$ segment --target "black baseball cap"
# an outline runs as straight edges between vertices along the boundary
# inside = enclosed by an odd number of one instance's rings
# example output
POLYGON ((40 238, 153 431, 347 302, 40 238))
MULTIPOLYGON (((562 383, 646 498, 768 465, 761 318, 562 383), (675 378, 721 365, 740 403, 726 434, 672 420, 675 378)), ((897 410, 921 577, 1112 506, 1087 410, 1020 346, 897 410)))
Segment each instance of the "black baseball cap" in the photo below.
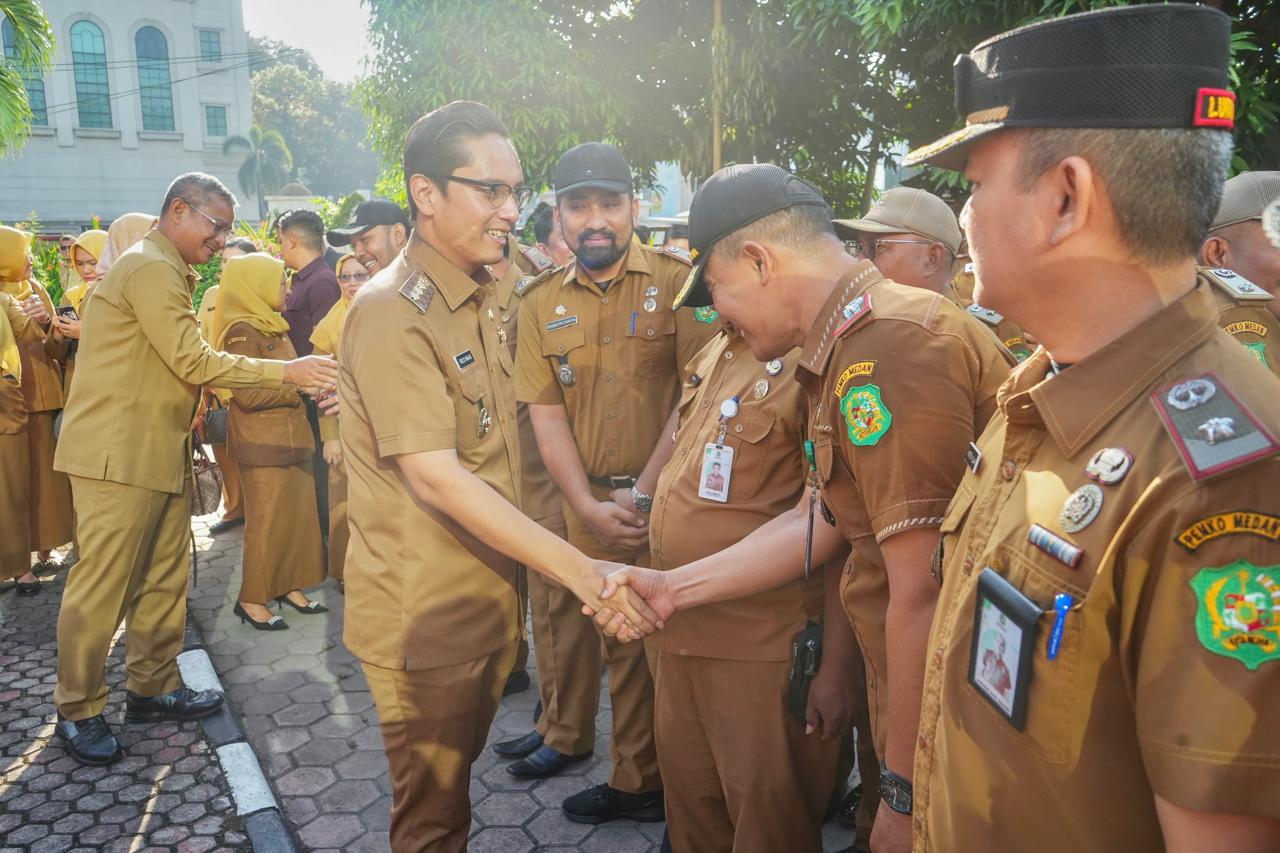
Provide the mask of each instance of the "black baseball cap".
POLYGON ((410 224, 407 215, 401 207, 393 202, 385 199, 372 199, 361 203, 356 207, 352 221, 342 228, 335 228, 328 231, 326 236, 329 243, 334 246, 345 246, 350 244, 351 240, 374 226, 400 224, 404 226, 407 235, 410 229, 410 224))
POLYGON ((690 255, 694 266, 675 300, 673 308, 712 306, 712 299, 701 280, 706 261, 714 244, 726 236, 770 214, 799 205, 813 205, 827 208, 829 219, 832 214, 822 194, 812 185, 774 164, 757 163, 733 165, 721 169, 705 181, 696 192, 690 209, 689 222, 690 255))
POLYGON ((955 100, 958 113, 965 118, 965 127, 937 141, 909 153, 903 161, 904 166, 927 164, 954 170, 963 169, 972 142, 1005 127, 1082 128, 1184 128, 1233 129, 1236 97, 1227 89, 1231 19, 1213 7, 1186 4, 1148 4, 1085 12, 1025 26, 990 38, 956 59, 954 66, 955 100))
POLYGON ((620 194, 630 194, 633 188, 632 175, 628 163, 616 147, 602 142, 587 142, 571 148, 562 155, 554 171, 553 183, 556 196, 577 189, 596 188, 620 194))

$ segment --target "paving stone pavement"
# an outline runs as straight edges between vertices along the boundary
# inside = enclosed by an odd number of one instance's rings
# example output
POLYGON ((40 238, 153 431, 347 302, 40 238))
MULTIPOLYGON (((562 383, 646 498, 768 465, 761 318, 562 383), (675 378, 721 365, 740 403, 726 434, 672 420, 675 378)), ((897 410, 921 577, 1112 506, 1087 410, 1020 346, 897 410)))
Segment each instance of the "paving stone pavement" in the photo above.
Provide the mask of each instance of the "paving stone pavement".
MULTIPOLYGON (((291 630, 259 633, 232 614, 240 581, 241 527, 211 539, 206 525, 217 516, 196 520, 197 547, 201 554, 198 586, 191 592, 190 607, 210 655, 280 803, 302 846, 311 851, 387 851, 391 788, 374 706, 358 661, 342 644, 343 596, 330 580, 307 594, 330 608, 326 615, 301 615, 285 607, 281 612, 291 630)), ((473 826, 469 848, 472 853, 507 853, 550 849, 630 853, 658 851, 665 825, 618 821, 597 828, 576 824, 565 819, 559 807, 565 797, 608 779, 609 766, 610 701, 603 689, 594 759, 545 782, 515 780, 488 748, 474 765, 472 786, 473 826)), ((528 732, 538 691, 532 688, 503 700, 489 738, 489 743, 528 732)), ((852 834, 833 824, 826 826, 826 850, 840 850, 852 844, 852 834)), ((531 655, 529 669, 537 684, 531 655)))
POLYGON ((56 624, 66 570, 44 576, 44 590, 34 598, 18 598, 8 583, 0 584, 0 850, 50 853, 68 851, 179 851, 183 853, 251 850, 217 760, 197 723, 163 723, 128 727, 123 723, 125 645, 119 632, 107 665, 110 695, 106 718, 126 749, 126 758, 108 767, 82 767, 68 755, 54 733, 56 712, 51 699, 56 680, 56 624))

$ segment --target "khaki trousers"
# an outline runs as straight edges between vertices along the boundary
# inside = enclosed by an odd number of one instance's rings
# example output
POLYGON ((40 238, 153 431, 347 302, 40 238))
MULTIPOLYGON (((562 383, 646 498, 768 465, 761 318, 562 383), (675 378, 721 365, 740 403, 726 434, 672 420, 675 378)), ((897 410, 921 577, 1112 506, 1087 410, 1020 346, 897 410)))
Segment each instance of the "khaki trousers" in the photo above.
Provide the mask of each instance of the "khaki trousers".
POLYGON ((459 853, 466 850, 471 820, 470 767, 483 748, 517 649, 514 642, 493 653, 461 664, 429 670, 391 670, 364 663, 363 667, 379 717, 384 747, 389 761, 392 792, 390 843, 393 853, 459 853))
POLYGON ((722 660, 657 652, 655 730, 665 795, 667 827, 672 847, 678 853, 768 853, 822 851, 821 824, 835 780, 841 740, 823 741, 818 734, 805 735, 804 725, 791 717, 784 708, 790 663, 722 660))
POLYGON ((27 435, 30 451, 30 534, 33 548, 38 551, 48 551, 71 542, 74 532, 74 521, 72 509, 72 496, 67 475, 52 468, 56 445, 52 434, 57 411, 29 413, 27 435))
MULTIPOLYGON (((613 724, 611 747, 612 769, 609 785, 627 793, 653 792, 662 788, 653 736, 653 681, 642 642, 624 643, 601 636, 593 621, 582 615, 580 602, 560 585, 538 578, 545 591, 548 630, 553 634, 552 652, 556 684, 555 696, 544 700, 544 711, 537 726, 547 744, 561 753, 576 754, 592 749, 595 739, 595 720, 598 709, 602 662, 608 665, 613 724)), ((617 552, 602 544, 566 504, 565 515, 569 542, 592 558, 646 566, 651 562, 647 550, 636 553, 617 552)), ((599 499, 607 491, 592 487, 599 499)))
POLYGON ((0 581, 19 578, 31 570, 31 546, 29 508, 30 503, 29 452, 28 439, 25 428, 19 432, 0 435, 0 581))
POLYGON ((344 465, 330 465, 328 472, 329 482, 328 495, 330 524, 328 546, 328 576, 339 582, 344 580, 345 558, 350 536, 348 521, 347 492, 347 479, 344 465))
POLYGON ((57 625, 58 681, 53 700, 66 719, 81 720, 101 713, 106 703, 105 662, 113 636, 122 619, 126 626, 128 689, 143 696, 157 696, 182 685, 175 659, 183 648, 190 537, 191 482, 188 477, 181 494, 171 494, 113 482, 70 477, 78 513, 78 537, 82 559, 68 574, 57 625))
POLYGON ((238 462, 232 454, 226 444, 209 444, 223 477, 223 511, 221 519, 227 521, 240 519, 244 517, 241 482, 238 462))

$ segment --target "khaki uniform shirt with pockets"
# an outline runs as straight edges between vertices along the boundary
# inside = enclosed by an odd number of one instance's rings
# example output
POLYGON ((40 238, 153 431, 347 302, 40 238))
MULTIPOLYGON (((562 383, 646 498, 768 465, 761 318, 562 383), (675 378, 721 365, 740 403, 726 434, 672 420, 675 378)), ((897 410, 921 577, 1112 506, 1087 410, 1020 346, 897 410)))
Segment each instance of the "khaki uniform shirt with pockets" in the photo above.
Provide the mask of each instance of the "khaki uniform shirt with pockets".
POLYGON ((865 660, 872 727, 879 754, 883 755, 887 718, 885 615, 889 598, 888 576, 879 543, 902 531, 938 527, 964 471, 964 449, 975 440, 994 411, 996 391, 1007 376, 1013 358, 942 295, 885 280, 869 261, 854 266, 834 289, 806 341, 795 373, 808 394, 810 428, 824 505, 853 549, 842 578, 841 593, 865 660))
POLYGON ((953 850, 1136 853, 1165 849, 1154 804, 1156 794, 1187 810, 1280 816, 1280 627, 1280 445, 1280 383, 1218 327, 1210 283, 1203 276, 1194 290, 1132 331, 1052 377, 1047 353, 1039 352, 1000 389, 998 413, 980 439, 977 471, 967 471, 943 522, 942 590, 931 633, 914 776, 915 850, 953 850), (1027 696, 1021 731, 970 682, 978 579, 989 568, 1045 613, 1030 623, 1027 669, 1015 683, 1027 696), (1070 595, 1056 658, 1047 659, 1058 594, 1070 595))
MULTIPOLYGON (((654 569, 670 570, 723 550, 783 513, 795 507, 804 492, 807 463, 803 454, 806 414, 804 393, 794 378, 798 349, 779 360, 782 369, 772 374, 756 360, 742 338, 721 332, 687 365, 680 401, 680 424, 675 437, 675 448, 659 479, 649 526, 654 569), (699 496, 706 445, 719 441, 721 403, 736 395, 739 413, 725 422, 724 444, 733 450, 726 503, 699 496)), ((822 598, 821 575, 817 574, 753 596, 676 613, 645 644, 664 652, 743 661, 784 661, 790 658, 792 641, 810 619, 820 619, 822 598)))
POLYGON ((1270 309, 1274 304, 1274 298, 1264 290, 1230 271, 1201 269, 1201 274, 1214 285, 1211 289, 1219 325, 1247 349, 1267 369, 1280 377, 1280 323, 1270 309))
POLYGON ((516 563, 471 535, 443 512, 430 508, 415 497, 398 469, 396 456, 455 449, 460 464, 517 506, 521 468, 510 350, 500 339, 496 289, 492 280, 480 285, 415 236, 400 256, 359 291, 349 310, 339 347, 340 434, 348 481, 350 541, 346 565, 345 643, 360 660, 389 669, 428 669, 454 665, 488 655, 517 639, 516 563))
POLYGON ((674 253, 652 249, 632 242, 620 275, 604 290, 573 262, 529 293, 521 305, 517 384, 517 396, 522 403, 564 405, 588 477, 638 475, 646 463, 677 400, 682 367, 717 330, 711 323, 715 313, 672 309, 673 299, 689 273, 690 263, 674 253), (573 372, 572 385, 559 380, 562 364, 573 372))

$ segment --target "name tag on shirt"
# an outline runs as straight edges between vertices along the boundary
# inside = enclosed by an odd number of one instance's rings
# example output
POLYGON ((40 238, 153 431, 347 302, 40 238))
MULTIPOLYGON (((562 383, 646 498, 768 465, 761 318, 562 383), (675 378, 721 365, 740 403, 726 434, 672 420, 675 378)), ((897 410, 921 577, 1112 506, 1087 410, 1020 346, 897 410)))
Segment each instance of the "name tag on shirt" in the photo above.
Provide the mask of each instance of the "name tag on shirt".
POLYGON ((730 446, 708 443, 705 447, 698 494, 701 498, 723 503, 727 502, 731 476, 734 451, 730 446))
POLYGON ((988 567, 983 570, 978 580, 968 677, 969 683, 1018 730, 1022 730, 1025 724, 1036 628, 1043 611, 998 573, 988 567))
POLYGON ((459 370, 463 370, 475 363, 475 358, 471 350, 467 350, 454 356, 454 360, 459 370))

